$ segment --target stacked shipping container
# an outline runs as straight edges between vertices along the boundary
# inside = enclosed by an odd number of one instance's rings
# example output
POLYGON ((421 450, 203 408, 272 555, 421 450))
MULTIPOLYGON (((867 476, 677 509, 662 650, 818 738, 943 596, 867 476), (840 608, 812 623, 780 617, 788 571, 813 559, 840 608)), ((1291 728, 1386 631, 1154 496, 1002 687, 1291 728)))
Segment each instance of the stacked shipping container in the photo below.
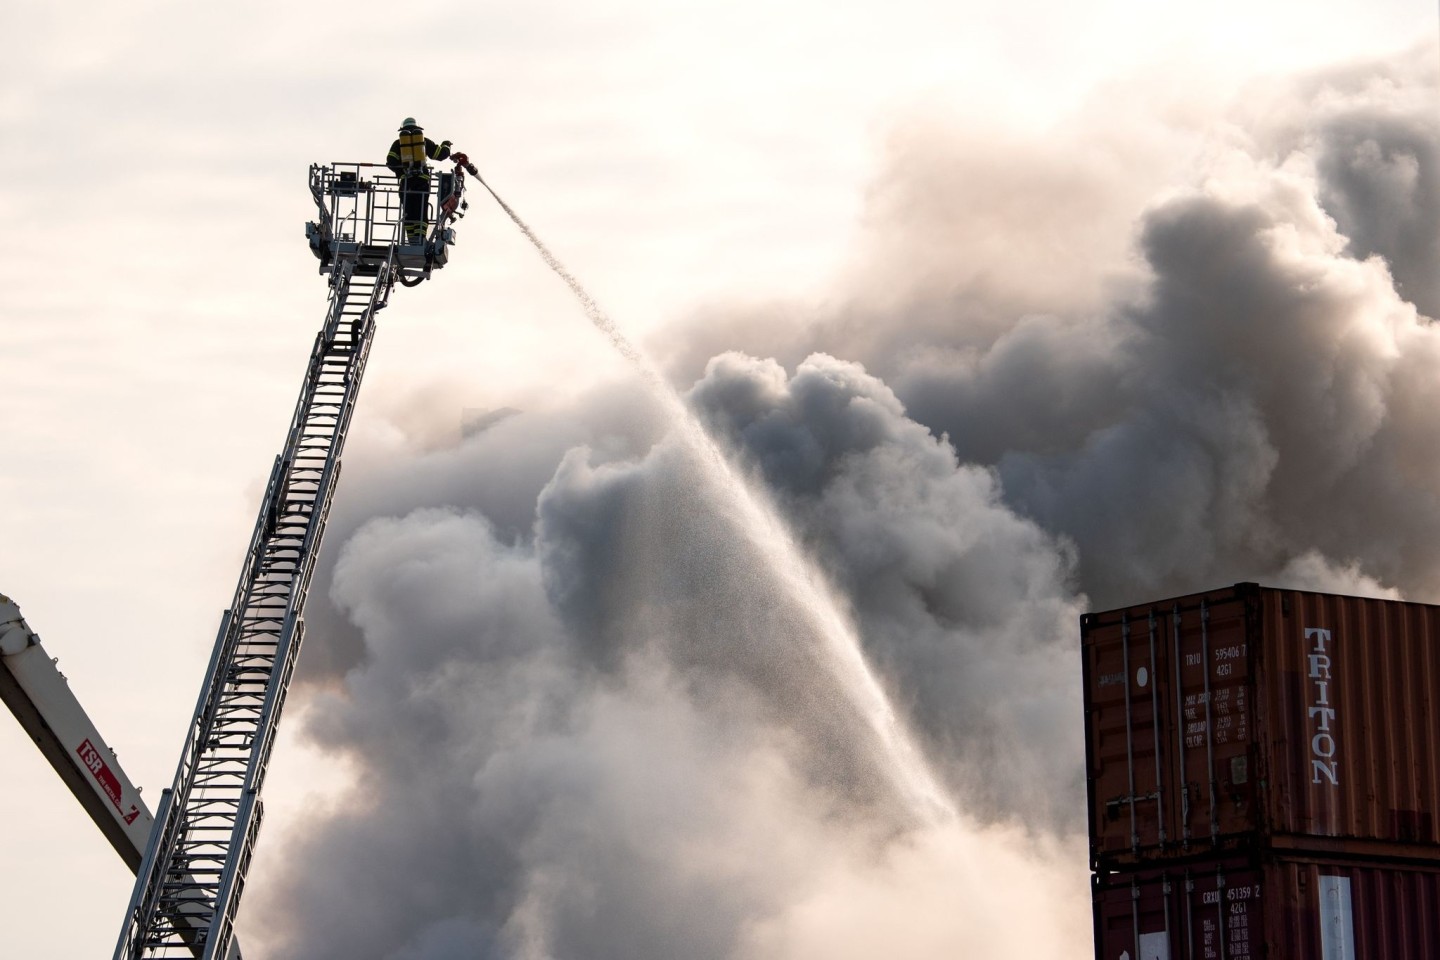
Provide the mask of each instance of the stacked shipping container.
POLYGON ((1440 923, 1440 746, 1440 607, 1386 600, 1351 598, 1238 584, 1232 588, 1082 617, 1090 827, 1097 951, 1100 960, 1181 960, 1256 956, 1350 958, 1358 942, 1374 960, 1416 960, 1440 957, 1435 927, 1440 923))
POLYGON ((1094 903, 1097 955, 1112 960, 1124 956, 1146 960, 1192 958, 1340 960, 1440 957, 1440 864, 1356 861, 1339 858, 1314 858, 1288 853, 1147 866, 1096 877, 1094 903))

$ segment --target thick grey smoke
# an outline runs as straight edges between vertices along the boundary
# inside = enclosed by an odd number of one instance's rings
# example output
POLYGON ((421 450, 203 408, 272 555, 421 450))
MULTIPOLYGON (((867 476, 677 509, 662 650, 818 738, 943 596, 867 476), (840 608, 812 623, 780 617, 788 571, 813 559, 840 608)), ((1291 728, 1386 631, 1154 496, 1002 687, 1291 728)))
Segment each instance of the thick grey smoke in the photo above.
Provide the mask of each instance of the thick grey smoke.
POLYGON ((1074 760, 1082 748, 1068 720, 1076 714, 1073 628, 1080 606, 1069 585, 1072 561, 1067 546, 1004 507, 992 472, 958 463, 952 448, 906 417, 894 393, 857 365, 816 353, 788 377, 778 364, 728 353, 713 360, 690 397, 716 434, 727 439, 758 468, 854 605, 869 654, 893 683, 942 766, 947 764, 969 807, 990 817, 1007 810, 1035 823, 1076 822, 1083 787, 1074 760))
MULTIPOLYGON (((315 695, 308 735, 354 762, 361 804, 289 840, 296 850, 279 894, 293 920, 283 955, 452 957, 457 942, 485 956, 718 957, 753 955, 762 926, 777 955, 805 956, 812 947, 781 919, 914 831, 857 733, 857 719, 804 634, 808 627, 698 489, 693 460, 668 441, 627 457, 623 438, 594 435, 594 445, 557 452, 528 536, 507 538, 482 509, 421 507, 399 517, 371 519, 350 536, 335 568, 331 595, 361 644, 336 691, 315 695), (340 923, 314 920, 351 902, 371 905, 340 923), (334 864, 348 882, 298 864, 334 864)), ((1082 792, 1075 763, 1072 625, 1080 607, 1067 585, 1068 557, 1060 545, 1001 505, 991 473, 957 465, 953 453, 908 419, 885 387, 854 365, 817 355, 791 378, 773 364, 733 355, 719 358, 691 393, 690 402, 764 470, 852 595, 870 651, 919 725, 947 783, 991 819, 1020 812, 1038 825, 1072 819, 1082 792)), ((1024 874, 1026 840, 998 834, 992 839, 957 838, 1024 874)), ((972 857, 944 867, 902 845, 893 852, 979 889, 987 866, 972 857)), ((422 498, 435 468, 495 442, 484 434, 415 464, 422 498)), ((531 436, 546 420, 520 413, 492 429, 531 436)))
MULTIPOLYGON (((1006 503, 1077 546, 1081 589, 1098 608, 1240 579, 1272 579, 1298 556, 1317 556, 1335 573, 1328 586, 1363 585, 1344 571, 1355 571, 1419 598, 1440 598, 1440 567, 1430 546, 1440 513, 1432 472, 1439 435, 1432 416, 1437 339, 1428 322, 1440 307, 1433 266, 1440 237, 1436 166, 1436 72, 1430 44, 1400 57, 1257 86, 1199 141, 1158 120, 1147 135, 1132 116, 1119 121, 1089 114, 1090 138, 1064 128, 1052 144, 1027 143, 1000 157, 988 135, 900 133, 892 170, 875 188, 872 269, 838 306, 777 324, 785 308, 756 310, 730 347, 771 353, 792 364, 817 349, 862 362, 894 390, 910 416, 953 444, 962 461, 996 468, 1006 503), (1166 183, 1156 182, 1157 141, 1170 147, 1166 183)), ((694 370, 717 344, 704 327, 672 357, 676 370, 694 370)))
POLYGON ((1076 617, 1082 610, 1251 578, 1305 587, 1440 597, 1437 394, 1440 343, 1425 317, 1436 311, 1435 75, 1428 52, 1266 86, 1205 131, 1112 124, 1042 144, 914 125, 896 134, 857 264, 825 309, 717 307, 665 345, 692 408, 767 490, 851 609, 867 654, 964 816, 957 824, 919 825, 896 804, 795 612, 696 481, 696 467, 638 386, 610 387, 572 408, 511 413, 452 445, 408 453, 356 450, 318 584, 305 663, 307 738, 350 762, 351 789, 292 831, 249 908, 266 919, 250 940, 277 957, 798 960, 805 957, 1089 956, 1076 617))

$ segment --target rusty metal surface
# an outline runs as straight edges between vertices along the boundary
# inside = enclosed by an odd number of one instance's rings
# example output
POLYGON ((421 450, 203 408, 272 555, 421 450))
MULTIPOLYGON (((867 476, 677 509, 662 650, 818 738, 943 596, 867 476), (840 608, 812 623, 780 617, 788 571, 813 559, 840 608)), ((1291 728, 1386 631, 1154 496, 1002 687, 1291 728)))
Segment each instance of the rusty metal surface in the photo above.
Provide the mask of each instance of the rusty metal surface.
POLYGON ((1201 856, 1262 846, 1374 857, 1440 858, 1440 606, 1336 596, 1239 584, 1229 588, 1082 617, 1092 862, 1097 866, 1201 856))
POLYGON ((1098 877, 1092 891, 1096 960, 1251 960, 1299 960, 1364 957, 1368 960, 1433 960, 1440 955, 1440 863, 1427 866, 1273 855, 1259 858, 1227 857, 1211 861, 1142 869, 1098 877))

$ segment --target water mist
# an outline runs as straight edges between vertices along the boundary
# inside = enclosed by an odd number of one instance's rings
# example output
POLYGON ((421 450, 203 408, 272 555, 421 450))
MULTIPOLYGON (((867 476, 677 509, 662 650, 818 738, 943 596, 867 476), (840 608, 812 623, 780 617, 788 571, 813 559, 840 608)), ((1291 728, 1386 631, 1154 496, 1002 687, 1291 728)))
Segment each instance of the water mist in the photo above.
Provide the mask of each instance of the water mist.
POLYGON ((756 551, 823 644, 824 666, 865 723, 885 761, 884 772, 915 814, 932 823, 955 818, 954 805, 919 752, 863 655, 859 637, 830 587, 797 542, 773 504, 733 464, 647 357, 619 331, 614 322, 522 219, 483 179, 479 181, 577 298, 591 322, 632 365, 648 385, 675 431, 701 468, 700 473, 715 500, 732 517, 738 532, 756 551))

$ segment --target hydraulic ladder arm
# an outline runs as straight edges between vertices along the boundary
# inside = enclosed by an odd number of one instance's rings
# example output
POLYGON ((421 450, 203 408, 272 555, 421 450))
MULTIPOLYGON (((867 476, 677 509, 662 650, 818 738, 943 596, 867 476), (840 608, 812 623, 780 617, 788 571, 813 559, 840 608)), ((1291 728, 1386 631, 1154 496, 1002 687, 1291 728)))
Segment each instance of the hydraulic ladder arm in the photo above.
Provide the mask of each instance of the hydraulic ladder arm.
POLYGON ((376 314, 385 307, 395 282, 415 285, 446 262, 455 231, 447 225, 463 211, 463 172, 443 173, 431 189, 440 213, 425 244, 401 245, 399 190, 392 176, 377 173, 367 178, 371 163, 311 167, 310 184, 321 217, 306 227, 310 245, 329 281, 329 308, 316 339, 283 449, 274 462, 231 605, 225 612, 171 789, 164 792, 115 952, 115 960, 158 960, 196 955, 204 960, 233 960, 234 922, 263 814, 260 794, 285 697, 304 634, 303 609, 338 478, 342 452, 374 335, 376 314))

